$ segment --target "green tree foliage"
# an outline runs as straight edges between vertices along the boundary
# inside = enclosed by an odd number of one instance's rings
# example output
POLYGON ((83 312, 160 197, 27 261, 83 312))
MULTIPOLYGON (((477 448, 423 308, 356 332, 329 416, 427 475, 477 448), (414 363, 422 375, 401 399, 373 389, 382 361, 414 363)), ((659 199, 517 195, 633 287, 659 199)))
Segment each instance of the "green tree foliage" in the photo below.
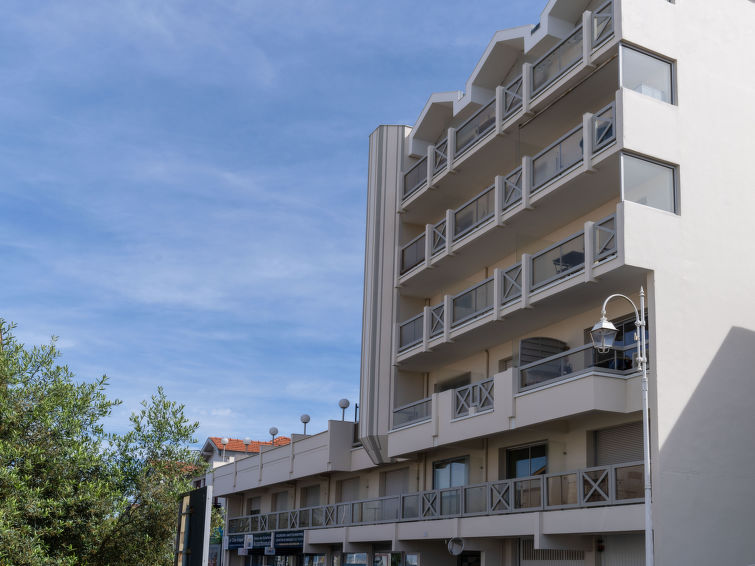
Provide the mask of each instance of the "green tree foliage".
POLYGON ((131 429, 123 435, 110 435, 103 430, 103 421, 120 402, 106 398, 106 376, 91 383, 78 382, 67 366, 57 364, 60 356, 53 339, 49 345, 26 348, 14 339, 11 326, 0 319, 1 344, 0 355, 0 565, 171 565, 178 495, 190 489, 190 477, 201 473, 186 446, 199 425, 186 420, 182 406, 168 400, 161 388, 131 418, 131 429))

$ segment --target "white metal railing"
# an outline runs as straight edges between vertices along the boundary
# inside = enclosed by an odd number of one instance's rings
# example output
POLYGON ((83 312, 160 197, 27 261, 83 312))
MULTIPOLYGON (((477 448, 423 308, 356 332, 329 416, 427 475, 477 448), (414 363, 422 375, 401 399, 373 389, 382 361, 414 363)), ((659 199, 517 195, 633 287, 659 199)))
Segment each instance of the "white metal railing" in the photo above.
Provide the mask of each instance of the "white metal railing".
POLYGON ((455 155, 459 156, 493 129, 496 122, 495 99, 494 98, 481 108, 463 124, 456 131, 456 136, 455 155))
POLYGON ((430 419, 432 415, 431 406, 433 398, 429 397, 393 409, 393 421, 392 428, 396 428, 425 421, 430 419))
POLYGON ((523 189, 523 184, 522 167, 520 166, 504 177, 504 181, 502 207, 504 212, 517 205, 522 201, 523 189))
POLYGON ((433 256, 445 249, 447 235, 446 220, 444 219, 432 226, 432 240, 431 253, 433 256))
POLYGON ((403 198, 407 197, 419 189, 427 180, 427 158, 423 157, 404 174, 403 198))
POLYGON ((310 529, 393 522, 401 522, 565 509, 643 503, 643 462, 624 463, 520 478, 500 480, 477 484, 305 508, 288 511, 229 518, 228 534, 241 534, 275 530, 310 529))
POLYGON ((613 1, 609 0, 594 11, 592 15, 592 48, 594 49, 603 43, 613 35, 613 1))
POLYGON ((565 351, 522 366, 518 369, 519 377, 519 391, 558 381, 596 371, 626 375, 639 371, 637 360, 637 343, 613 349, 604 355, 596 351, 592 344, 588 344, 565 351))
MULTIPOLYGON (((523 281, 523 266, 519 262, 500 271, 500 295, 494 298, 495 275, 484 280, 450 298, 451 310, 450 324, 452 328, 482 315, 492 310, 497 299, 499 305, 506 306, 522 298, 524 287, 531 293, 580 272, 585 268, 585 229, 572 235, 529 257, 529 281, 523 281)), ((612 214, 594 223, 592 229, 593 244, 592 264, 597 264, 617 254, 618 237, 616 230, 616 215, 612 214)), ((424 313, 420 313, 399 324, 399 351, 404 351, 422 342, 424 329, 424 313)), ((428 338, 433 338, 443 333, 446 315, 444 302, 431 308, 430 332, 428 338)))
POLYGON ((503 88, 503 114, 501 118, 503 120, 508 118, 522 108, 523 102, 523 77, 520 73, 520 75, 503 88))
POLYGON ((491 378, 486 380, 474 383, 454 389, 454 403, 453 418, 456 418, 468 415, 472 407, 475 407, 477 412, 492 410, 494 407, 494 379, 491 378))
POLYGON ((582 44, 583 38, 582 27, 580 24, 570 35, 560 42, 534 63, 532 69, 532 91, 533 95, 537 94, 568 71, 582 59, 582 44))
POLYGON ((440 171, 445 167, 447 163, 448 153, 448 140, 449 139, 445 138, 435 146, 434 151, 433 174, 436 174, 440 171))

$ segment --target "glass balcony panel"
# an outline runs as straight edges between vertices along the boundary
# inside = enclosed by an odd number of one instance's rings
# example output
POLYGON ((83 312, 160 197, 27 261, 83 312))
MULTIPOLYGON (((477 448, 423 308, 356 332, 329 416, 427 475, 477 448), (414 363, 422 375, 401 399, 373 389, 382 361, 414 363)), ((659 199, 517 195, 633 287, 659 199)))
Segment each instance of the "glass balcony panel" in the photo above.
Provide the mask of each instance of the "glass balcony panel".
POLYGON ((303 528, 311 526, 311 509, 302 509, 299 513, 298 521, 299 525, 298 524, 299 528, 303 528))
POLYGON ((533 289, 570 274, 584 266, 584 234, 580 234, 547 251, 532 257, 532 279, 533 289))
POLYGON ((548 85, 562 75, 575 64, 581 60, 582 50, 582 28, 578 27, 570 36, 542 58, 533 66, 533 93, 537 93, 542 90, 548 85))
POLYGON ((514 506, 516 509, 541 507, 541 478, 536 479, 518 480, 514 480, 514 506))
POLYGON ((250 517, 250 530, 251 532, 255 532, 261 530, 260 528, 259 521, 260 517, 257 515, 253 515, 255 516, 250 517))
POLYGON ((410 424, 427 420, 431 418, 431 398, 427 398, 395 409, 393 413, 393 427, 396 428, 410 424))
POLYGON ((533 365, 522 368, 520 372, 520 384, 522 388, 530 387, 584 371, 594 365, 593 357, 595 349, 590 345, 578 350, 565 353, 561 356, 533 365))
POLYGON ((366 501, 359 503, 361 522, 365 522, 367 523, 381 521, 381 500, 372 500, 370 501, 366 501))
POLYGON ((401 253, 401 274, 403 274, 420 264, 425 260, 425 235, 423 234, 418 237, 402 248, 401 253))
POLYGON ((380 520, 384 521, 397 520, 399 516, 400 497, 395 497, 391 498, 380 500, 381 505, 380 514, 380 520))
POLYGON ((577 163, 581 162, 583 155, 582 149, 583 141, 583 133, 581 128, 578 128, 552 147, 534 157, 533 162, 533 188, 537 189, 577 163))
POLYGON ((461 494, 460 489, 453 489, 455 490, 443 491, 440 494, 440 515, 444 516, 460 514, 460 502, 461 494))
POLYGON ((405 198, 420 188, 427 180, 427 158, 424 157, 404 175, 403 197, 405 198))
POLYGON ((559 158, 560 148, 556 146, 544 153, 536 157, 533 161, 533 187, 539 187, 549 180, 555 177, 559 172, 559 158))
POLYGON ((552 506, 575 505, 578 503, 578 499, 577 488, 578 486, 576 473, 547 477, 547 497, 548 495, 547 505, 552 506))
POLYGON ((460 155, 467 149, 493 129, 495 125, 495 99, 493 99, 474 116, 456 131, 456 155, 460 155))
POLYGON ((399 325, 399 348, 402 349, 410 347, 421 342, 423 338, 423 324, 424 318, 422 314, 420 314, 399 325))
POLYGON ((615 468, 616 500, 639 499, 644 498, 644 467, 641 463, 640 465, 621 467, 615 468))
POLYGON ((409 519, 418 517, 419 513, 419 494, 411 494, 402 496, 402 502, 401 517, 405 519, 409 519))
POLYGON ((311 523, 313 527, 323 526, 324 522, 325 512, 323 507, 317 507, 312 509, 311 519, 311 523))
POLYGON ((475 223, 475 203, 473 202, 463 208, 455 213, 454 223, 455 231, 455 237, 470 230, 475 223))
POLYGON ((464 513, 483 513, 487 512, 486 497, 489 488, 485 485, 465 488, 464 506, 465 505, 464 513))
POLYGON ((338 504, 336 510, 336 524, 341 525, 347 524, 351 522, 351 504, 338 504))

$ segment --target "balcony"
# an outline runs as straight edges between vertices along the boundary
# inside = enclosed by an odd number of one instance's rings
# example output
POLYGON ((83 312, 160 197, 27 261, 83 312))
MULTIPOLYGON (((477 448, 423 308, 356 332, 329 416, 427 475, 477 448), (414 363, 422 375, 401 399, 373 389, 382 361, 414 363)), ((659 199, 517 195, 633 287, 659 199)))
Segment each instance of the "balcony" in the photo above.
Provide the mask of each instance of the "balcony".
MULTIPOLYGON (((409 292, 421 291, 429 283, 428 276, 421 273, 430 267, 445 262, 453 252, 466 245, 476 245, 476 240, 498 226, 518 220, 528 208, 569 183, 570 173, 582 165, 589 167, 605 157, 600 153, 616 141, 616 127, 615 104, 611 103, 569 131, 532 157, 524 156, 521 165, 505 175, 496 177, 493 183, 458 208, 447 211, 445 217, 433 224, 428 224, 423 232, 401 247, 399 257, 399 283, 409 292), (585 136, 591 141, 584 144, 585 136)), ((590 197, 605 198, 604 190, 590 197)), ((433 273, 435 285, 438 286, 438 273, 433 273)), ((618 188, 618 181, 609 184, 618 188)))
POLYGON ((427 154, 409 168, 405 173, 402 191, 402 200, 405 206, 439 178, 452 170, 468 154, 474 153, 476 147, 485 145, 489 141, 525 119, 535 108, 548 103, 560 86, 575 84, 590 72, 597 64, 607 60, 604 47, 614 35, 613 22, 613 1, 609 0, 593 12, 585 12, 581 24, 575 27, 573 32, 533 63, 524 63, 520 74, 508 84, 499 86, 494 97, 483 105, 469 118, 457 128, 449 128, 449 136, 427 150, 427 154), (418 167, 424 171, 415 171, 418 167))
POLYGON ((528 306, 532 299, 562 282, 571 280, 579 274, 585 274, 592 279, 594 270, 616 256, 621 235, 617 231, 617 216, 613 214, 596 222, 587 222, 584 229, 532 255, 524 254, 521 261, 504 269, 495 269, 494 275, 455 295, 445 297, 443 303, 429 307, 425 307, 424 311, 399 324, 397 328, 397 361, 402 362, 415 353, 425 351, 441 342, 447 342, 472 328, 472 322, 491 315, 491 320, 499 320, 503 314, 528 306))
POLYGON ((432 413, 431 404, 433 398, 426 398, 393 409, 393 428, 398 428, 427 421, 431 419, 432 413))
POLYGON ((493 481, 481 484, 426 491, 387 497, 326 505, 281 512, 235 517, 228 520, 228 534, 237 534, 296 529, 315 529, 400 522, 420 521, 477 516, 487 516, 530 512, 636 504, 643 502, 643 465, 640 461, 621 464, 588 468, 572 471, 512 479, 493 481))

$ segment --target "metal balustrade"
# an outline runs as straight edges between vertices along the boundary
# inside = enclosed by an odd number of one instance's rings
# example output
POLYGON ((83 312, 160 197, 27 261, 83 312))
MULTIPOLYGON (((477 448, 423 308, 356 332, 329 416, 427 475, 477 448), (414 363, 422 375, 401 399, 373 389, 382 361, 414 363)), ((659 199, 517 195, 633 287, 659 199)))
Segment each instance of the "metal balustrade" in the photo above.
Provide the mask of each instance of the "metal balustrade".
POLYGON ((523 77, 520 73, 520 75, 503 88, 503 109, 502 120, 505 120, 522 108, 523 102, 523 77))
POLYGON ((421 342, 423 338, 423 314, 421 313, 417 315, 399 325, 399 349, 401 350, 409 348, 421 342))
POLYGON ((408 425, 428 420, 432 417, 431 405, 432 399, 429 397, 393 409, 393 429, 408 425))
POLYGON ((495 205, 494 202, 494 192, 495 186, 490 186, 478 196, 463 205, 454 212, 454 232, 453 239, 455 240, 470 232, 489 220, 493 218, 495 205))
POLYGON ((433 174, 437 174, 439 172, 445 167, 447 163, 448 153, 448 141, 446 137, 434 147, 434 153, 433 174))
POLYGON ((404 174, 403 198, 405 198, 417 191, 427 180, 427 158, 423 157, 411 168, 404 174))
POLYGON ((485 312, 492 309, 493 305, 493 289, 494 285, 493 278, 491 277, 469 289, 458 294, 452 298, 452 327, 476 317, 485 312))
POLYGON ((571 130, 552 144, 534 156, 532 160, 532 189, 533 193, 550 181, 565 171, 583 160, 583 130, 581 125, 571 130))
POLYGON ((518 370, 520 391, 539 386, 545 383, 550 383, 596 371, 621 375, 626 375, 639 371, 637 360, 637 343, 615 348, 604 354, 596 351, 592 344, 586 344, 522 366, 518 370))
POLYGON ((592 48, 594 49, 611 37, 614 31, 613 26, 614 21, 613 16, 613 1, 609 0, 594 11, 592 15, 592 48))
POLYGON ((456 136, 455 155, 458 156, 468 149, 488 133, 494 129, 496 121, 495 98, 493 98, 462 125, 456 130, 456 136))
POLYGON ((431 253, 433 256, 445 249, 447 235, 446 224, 446 220, 444 219, 432 226, 432 242, 431 253))
MULTIPOLYGON (((530 279, 527 283, 522 280, 522 264, 518 263, 500 271, 500 297, 494 297, 495 275, 459 293, 451 298, 451 327, 455 327, 492 310, 496 299, 499 305, 506 306, 522 298, 523 286, 526 283, 530 292, 536 291, 550 284, 580 272, 585 268, 585 234, 584 230, 566 238, 547 248, 529 257, 530 279)), ((592 264, 599 263, 615 255, 617 250, 616 215, 611 215, 593 223, 593 241, 592 264)), ((423 342, 424 313, 421 313, 399 324, 399 352, 423 342)), ((432 307, 429 338, 433 338, 442 334, 446 315, 444 303, 432 307)))
POLYGON ((414 268, 425 260, 425 235, 423 232, 401 248, 401 272, 403 274, 414 268))
POLYGON ((615 108, 614 103, 601 110, 593 116, 592 123, 592 141, 593 153, 598 151, 615 140, 615 108))
POLYGON ((454 389, 454 403, 453 418, 456 418, 468 415, 473 406, 477 412, 492 410, 494 407, 494 379, 491 378, 486 380, 464 386, 454 389))
POLYGON ((523 179, 521 166, 505 176, 504 180, 502 209, 505 212, 522 202, 522 185, 523 179))
POLYGON ((534 63, 532 69, 532 89, 533 95, 538 94, 553 82, 562 76, 582 59, 582 50, 583 32, 581 24, 566 38, 560 42, 534 63))
POLYGON ((298 509, 291 511, 230 518, 228 522, 228 534, 235 534, 307 528, 312 529, 382 523, 442 519, 471 516, 494 515, 575 508, 582 508, 643 503, 643 465, 641 461, 520 478, 500 480, 477 484, 298 509))

